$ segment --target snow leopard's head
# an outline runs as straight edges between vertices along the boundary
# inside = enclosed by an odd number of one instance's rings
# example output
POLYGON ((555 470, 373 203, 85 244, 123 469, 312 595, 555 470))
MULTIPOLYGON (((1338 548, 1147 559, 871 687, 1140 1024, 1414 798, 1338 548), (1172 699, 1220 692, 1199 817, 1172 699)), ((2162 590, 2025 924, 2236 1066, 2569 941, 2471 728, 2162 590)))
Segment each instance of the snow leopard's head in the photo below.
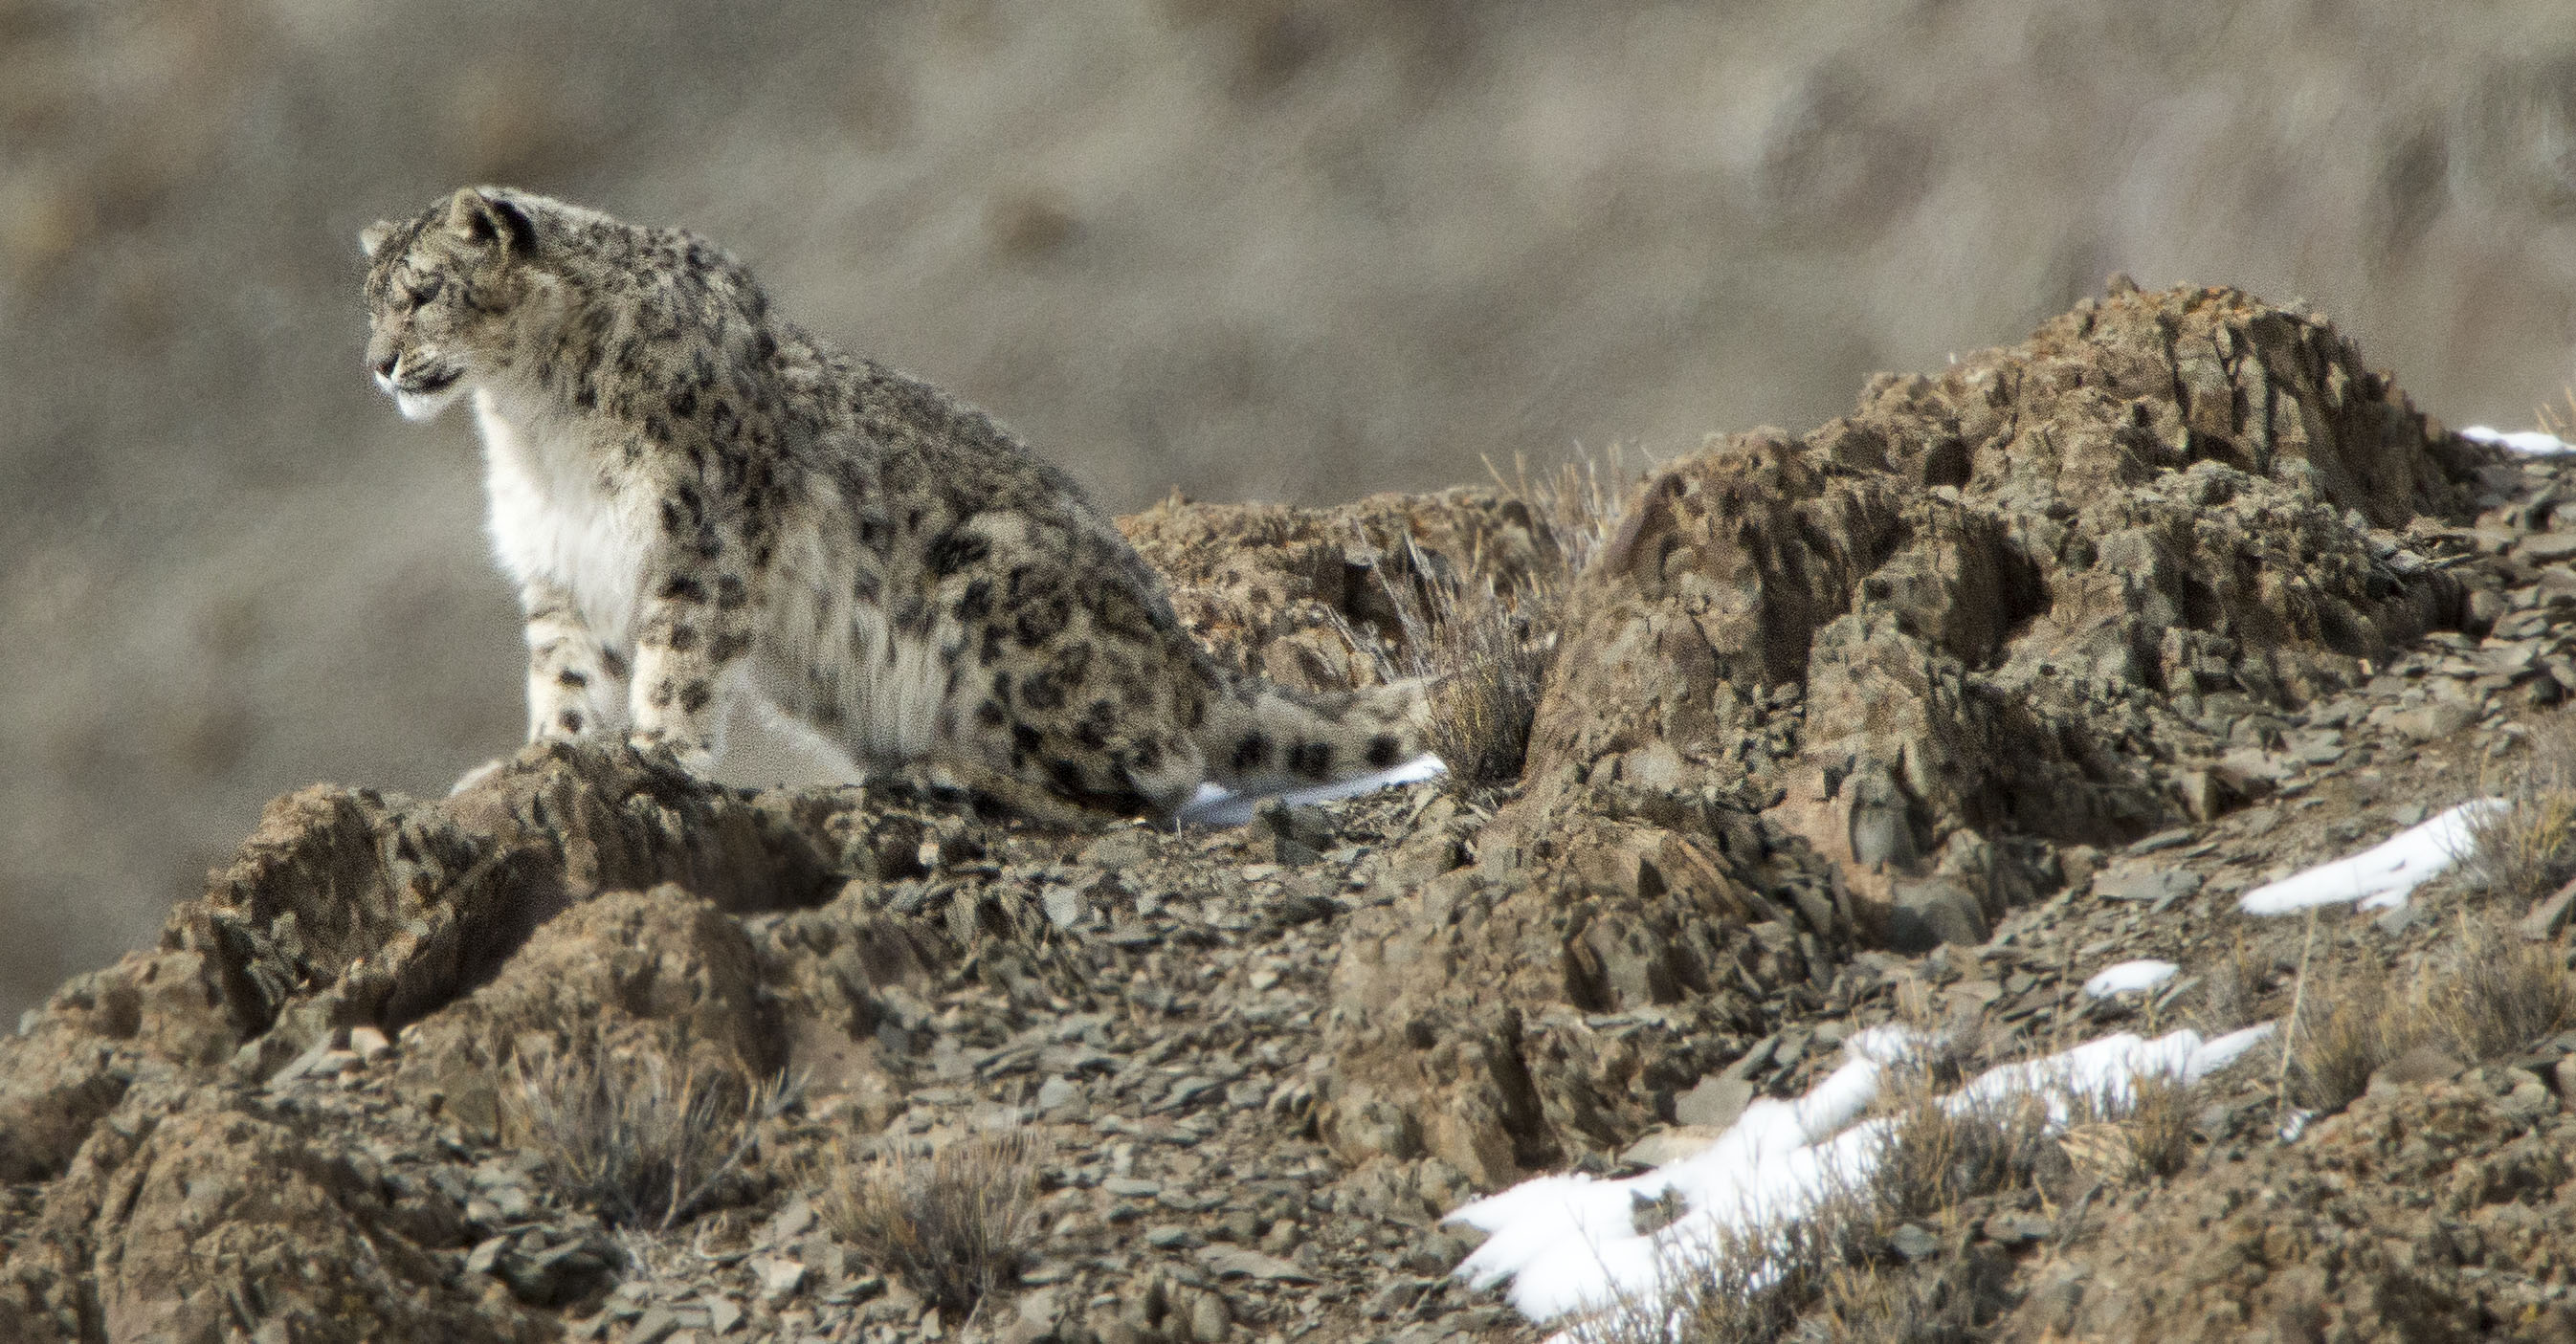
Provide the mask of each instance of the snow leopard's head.
POLYGON ((392 396, 404 417, 420 422, 433 418, 474 383, 509 368, 520 328, 558 287, 544 259, 542 218, 554 202, 498 187, 462 188, 407 222, 379 222, 360 232, 361 249, 369 264, 364 291, 371 329, 365 357, 378 385, 392 396))

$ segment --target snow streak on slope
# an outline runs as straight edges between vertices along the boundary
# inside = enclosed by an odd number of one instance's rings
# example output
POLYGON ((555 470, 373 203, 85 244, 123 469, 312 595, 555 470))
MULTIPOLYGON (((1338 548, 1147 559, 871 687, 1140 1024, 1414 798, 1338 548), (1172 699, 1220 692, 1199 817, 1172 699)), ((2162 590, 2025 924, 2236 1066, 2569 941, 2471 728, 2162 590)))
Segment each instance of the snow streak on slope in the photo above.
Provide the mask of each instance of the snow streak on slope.
POLYGON ((2165 983, 2180 969, 2175 963, 2150 958, 2118 963, 2099 972, 2085 982, 2083 989, 2088 996, 2095 998, 2109 998, 2121 993, 2148 990, 2165 983))
MULTIPOLYGON (((1690 1271, 1689 1254, 1726 1232, 1748 1232, 1804 1217, 1836 1190, 1867 1179, 1880 1160, 1892 1121, 1859 1118, 1878 1094, 1884 1072, 1923 1045, 1920 1037, 1902 1028, 1875 1026, 1845 1042, 1846 1062, 1797 1100, 1758 1099, 1711 1146, 1693 1157, 1644 1175, 1612 1181, 1578 1175, 1540 1177, 1460 1208, 1448 1218, 1481 1229, 1488 1238, 1455 1272, 1480 1287, 1510 1279, 1510 1300, 1527 1317, 1544 1322, 1629 1301, 1669 1297, 1663 1275, 1690 1271), (1686 1212, 1651 1234, 1636 1231, 1634 1212, 1640 1204, 1678 1197, 1686 1212)), ((1940 1102, 1958 1114, 2020 1094, 2045 1100, 2054 1124, 2063 1124, 2079 1096, 2116 1111, 2131 1102, 2137 1077, 2159 1076, 2192 1083, 2229 1062, 2273 1031, 2269 1023, 2208 1041, 2188 1029, 2151 1040, 2123 1032, 2050 1057, 1992 1069, 1940 1102)))
POLYGON ((2271 915, 2295 913, 2315 906, 2360 901, 2362 910, 2401 906, 2416 887, 2449 868, 2472 847, 2476 823, 2507 808, 2503 799, 2487 798, 2460 804, 2365 851, 2253 889, 2240 897, 2239 908, 2248 914, 2271 915))

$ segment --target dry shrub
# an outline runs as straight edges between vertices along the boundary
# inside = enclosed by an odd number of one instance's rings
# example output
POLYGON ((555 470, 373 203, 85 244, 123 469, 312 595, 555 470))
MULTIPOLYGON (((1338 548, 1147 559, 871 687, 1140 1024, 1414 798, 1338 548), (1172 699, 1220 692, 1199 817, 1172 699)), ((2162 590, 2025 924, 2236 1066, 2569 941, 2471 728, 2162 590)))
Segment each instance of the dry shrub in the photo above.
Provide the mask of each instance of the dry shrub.
POLYGON ((2472 823, 2470 848, 2463 861, 2468 874, 2488 891, 2504 899, 2531 903, 2549 895, 2576 876, 2576 714, 2561 710, 2539 718, 2530 739, 2528 763, 2519 775, 2498 791, 2508 805, 2472 823))
POLYGON ((1506 595, 1488 580, 1468 577, 1434 562, 1407 539, 1413 582, 1388 581, 1386 589, 1403 630, 1403 654, 1393 672, 1428 681, 1427 745, 1448 768, 1450 780, 1466 788, 1502 787, 1519 779, 1537 706, 1554 653, 1553 605, 1536 585, 1524 585, 1506 595))
POLYGON ((1895 1270, 1878 1264, 1844 1265, 1824 1275, 1817 1304, 1802 1320, 1791 1338, 1801 1344, 1962 1344, 1989 1339, 1993 1331, 1980 1325, 2009 1302, 2002 1292, 2005 1270, 2001 1262, 1971 1258, 1946 1261, 1934 1272, 1895 1270))
POLYGON ((870 1159, 844 1146, 826 1197, 825 1212, 836 1231, 872 1267, 902 1280, 923 1298, 953 1312, 965 1313, 1016 1274, 1028 1239, 1035 1231, 1040 1151, 1026 1130, 1011 1129, 959 1136, 925 1155, 870 1159))
POLYGON ((2291 1023, 2286 1069, 2290 1097, 2301 1107, 2328 1112, 2338 1110, 2363 1094, 2374 1071, 2423 1040, 2423 1026, 2412 997, 2401 992, 2378 967, 2372 964, 2357 974, 2302 994, 2291 1023))
POLYGON ((2418 1046, 2430 1045, 2469 1063, 2511 1054, 2576 1023, 2576 981, 2568 973, 2561 944, 2527 942, 2487 922, 2474 922, 2464 913, 2458 924, 2459 940, 2446 954, 2425 960, 2403 986, 2375 966, 2304 997, 2292 1026, 2287 1069, 2292 1098, 2301 1106, 2323 1111, 2338 1110, 2366 1092, 2373 1073, 2418 1046))
POLYGON ((2563 440, 2576 441, 2576 384, 2565 388, 2563 407, 2554 407, 2544 402, 2538 409, 2536 419, 2538 428, 2563 440))
POLYGON ((1513 475, 1507 477, 1488 459, 1486 469, 1503 493, 1528 511, 1533 529, 1555 553, 1554 579, 1561 585, 1580 575, 1607 542, 1622 516, 1624 496, 1632 481, 1622 448, 1615 445, 1599 456, 1584 450, 1553 472, 1532 476, 1525 458, 1515 455, 1513 475))
POLYGON ((2138 1167, 2148 1176, 2169 1177, 2179 1173, 2192 1157, 2195 1125, 2191 1088, 2172 1076, 2157 1074, 2134 1077, 2127 1112, 2117 1121, 2138 1167))
POLYGON ((1504 589, 1474 574, 1482 568, 1472 556, 1463 573, 1405 539, 1405 565, 1379 567, 1379 579, 1399 625, 1401 653, 1390 653, 1385 643, 1344 632, 1355 646, 1372 652, 1387 678, 1421 678, 1429 684, 1428 746, 1447 766, 1452 783, 1470 789, 1508 786, 1520 777, 1539 699, 1558 644, 1562 593, 1604 543, 1616 521, 1627 473, 1615 448, 1605 461, 1587 454, 1551 473, 1532 477, 1525 461, 1516 460, 1513 477, 1487 464, 1498 485, 1523 512, 1551 566, 1504 589))
POLYGON ((1767 1344, 1782 1337, 1821 1296, 1830 1277, 1846 1268, 1867 1263, 1884 1239, 1865 1190, 1856 1183, 1831 1193, 1807 1218, 1759 1231, 1727 1231, 1667 1249, 1660 1279, 1672 1288, 1668 1297, 1628 1299, 1569 1325, 1565 1335, 1577 1344, 1767 1344))
POLYGON ((737 1196, 744 1163, 756 1149, 758 1127, 793 1103, 795 1088, 783 1076, 754 1086, 740 1070, 697 1058, 679 1063, 649 1044, 608 1045, 594 1038, 584 1045, 513 1060, 508 1067, 514 1085, 501 1090, 504 1126, 540 1155, 552 1181, 569 1197, 593 1207, 609 1225, 663 1230, 737 1196))
POLYGON ((2430 1027, 2464 1059, 2487 1059, 2519 1051, 2576 1021, 2576 980, 2570 980, 2559 944, 2528 942, 2485 924, 2471 924, 2464 916, 2460 922, 2460 944, 2444 972, 2421 996, 2430 1027))
POLYGON ((1966 1200, 2031 1185, 2054 1143, 2046 1103, 2034 1096, 2020 1094, 1958 1103, 1918 1092, 1898 1103, 1869 1188, 1875 1205, 1887 1225, 1927 1218, 1966 1200))
POLYGON ((2203 973, 2194 1025, 2205 1034, 2216 1035, 2234 1031, 2255 1021, 2268 968, 2266 959, 2256 953, 2241 934, 2203 973))

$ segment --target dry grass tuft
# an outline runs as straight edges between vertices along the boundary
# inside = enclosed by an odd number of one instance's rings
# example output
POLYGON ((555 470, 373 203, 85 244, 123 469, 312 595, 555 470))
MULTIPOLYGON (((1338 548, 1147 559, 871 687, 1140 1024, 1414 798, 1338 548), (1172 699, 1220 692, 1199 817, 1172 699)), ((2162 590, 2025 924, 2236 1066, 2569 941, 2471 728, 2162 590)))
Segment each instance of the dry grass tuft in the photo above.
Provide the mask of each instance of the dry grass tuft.
POLYGON ((2560 945, 2526 941, 2487 924, 2471 924, 2464 916, 2460 922, 2460 942, 2448 968, 2420 997, 2430 1030, 2465 1059, 2485 1059, 2512 1053, 2565 1029, 2576 1017, 2576 980, 2568 975, 2560 945))
POLYGON ((2469 875, 2497 898, 2528 903, 2550 895, 2576 875, 2576 713, 2562 710, 2539 718, 2530 737, 2528 766, 2500 792, 2509 806, 2474 822, 2464 865, 2469 875))
POLYGON ((1035 1209, 1041 1154, 1028 1132, 1017 1129, 960 1136, 928 1154, 891 1160, 865 1158, 843 1147, 823 1207, 834 1228, 873 1268, 901 1279, 924 1298, 951 1312, 965 1313, 1015 1275, 1036 1225, 1035 1209))
POLYGON ((2178 1174, 2191 1159, 2196 1118, 2192 1106, 2192 1088, 2167 1075, 2138 1076, 2132 1080, 2133 1093, 2127 1111, 2118 1122, 2136 1162, 2146 1175, 2162 1178, 2178 1174))
POLYGON ((1471 574, 1481 567, 1470 561, 1464 574, 1405 539, 1404 565, 1379 567, 1379 579, 1400 626, 1400 653, 1390 653, 1385 643, 1344 631, 1354 646, 1371 651, 1387 678, 1421 678, 1429 684, 1428 746, 1447 765, 1452 783, 1470 789, 1508 786, 1519 778, 1526 756, 1529 733, 1558 643, 1562 594, 1615 528, 1627 473, 1616 449, 1604 460, 1588 455, 1534 478, 1521 460, 1510 478, 1488 463, 1497 484, 1525 514, 1543 552, 1554 558, 1549 570, 1504 589, 1471 574))
POLYGON ((2037 1097, 2021 1095, 1961 1104, 1919 1092, 1899 1103, 1869 1189, 1877 1211, 1888 1225, 1930 1217, 1965 1200, 2031 1185, 2053 1143, 2047 1105, 2037 1097))
POLYGON ((2536 417, 2537 428, 2562 440, 2576 441, 2576 384, 2565 388, 2563 409, 2544 403, 2539 406, 2536 417))
POLYGON ((2268 962, 2240 935, 2225 954, 2218 957, 2203 974, 2197 1007, 2193 1015, 2195 1027, 2209 1035, 2225 1034, 2255 1022, 2268 970, 2268 962))
POLYGON ((1875 1263, 1840 1266, 1823 1276, 1816 1306, 1805 1318, 1796 1339, 1851 1344, 1961 1344, 1990 1337, 1990 1331, 1978 1329, 1975 1296, 1961 1291, 1955 1275, 1931 1276, 1891 1271, 1875 1263))
POLYGON ((1504 594, 1489 581, 1469 578, 1433 561, 1407 540, 1414 582, 1387 581, 1386 590, 1403 630, 1403 656, 1389 672, 1428 681, 1427 746, 1447 765, 1452 782, 1467 788, 1502 787, 1520 778, 1531 729, 1555 648, 1554 604, 1535 583, 1504 594))
POLYGON ((1849 1267, 1866 1264, 1884 1238, 1866 1194, 1856 1185, 1832 1195, 1807 1219, 1759 1232, 1728 1232, 1668 1251, 1660 1278, 1673 1289, 1667 1297, 1631 1299, 1569 1325, 1566 1335, 1577 1344, 1764 1344, 1781 1338, 1823 1294, 1830 1278, 1849 1267))
POLYGON ((2300 1106, 2333 1112, 2363 1094, 2377 1070, 2424 1045, 2470 1063, 2517 1052, 2576 1023, 2576 978, 2570 978, 2561 944, 2528 942, 2490 923, 2474 921, 2464 913, 2458 923, 2458 941, 2447 953, 2423 962, 2405 985, 2374 966, 2305 998, 2293 1024, 2287 1065, 2292 1097, 2300 1106))
POLYGON ((1623 449, 1615 445, 1601 455, 1582 451, 1552 472, 1532 476, 1525 458, 1515 455, 1513 474, 1507 478, 1489 458, 1486 463, 1488 473, 1505 495, 1528 511, 1534 531, 1558 556, 1553 575, 1561 584, 1580 575, 1609 540, 1621 518, 1625 493, 1633 481, 1623 449))
POLYGON ((513 1085, 502 1090, 503 1127, 539 1153, 552 1180, 570 1197, 590 1206, 610 1225, 663 1230, 729 1200, 747 1159, 756 1149, 758 1127, 794 1102, 795 1087, 783 1077, 754 1086, 739 1070, 700 1062, 676 1063, 659 1051, 639 1045, 607 1046, 594 1040, 586 1047, 515 1059, 508 1066, 513 1085))
POLYGON ((2340 982, 2322 987, 2322 992, 2303 994, 2289 1027, 2287 1074, 2290 1097, 2301 1107, 2329 1112, 2341 1109, 2366 1091, 2372 1073, 2423 1040, 2421 1016, 2375 964, 2340 982))

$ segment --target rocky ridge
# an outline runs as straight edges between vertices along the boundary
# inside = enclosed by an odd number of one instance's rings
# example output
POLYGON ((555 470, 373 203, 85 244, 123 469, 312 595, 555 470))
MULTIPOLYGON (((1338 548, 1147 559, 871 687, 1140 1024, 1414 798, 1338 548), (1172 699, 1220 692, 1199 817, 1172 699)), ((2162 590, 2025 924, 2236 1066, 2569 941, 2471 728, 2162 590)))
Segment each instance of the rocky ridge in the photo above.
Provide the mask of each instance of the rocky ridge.
MULTIPOLYGON (((1239 832, 1051 834, 904 784, 754 793, 711 787, 616 752, 533 748, 484 788, 437 802, 321 785, 283 798, 152 948, 68 983, 0 1047, 0 1336, 33 1340, 454 1338, 1182 1340, 1536 1338, 1508 1309, 1447 1277, 1468 1242, 1437 1219, 1470 1195, 1566 1165, 1601 1170, 1689 1145, 1757 1095, 1803 1088, 1851 1030, 1930 1006, 1998 1059, 2130 1021, 2279 1017, 2295 987, 2300 929, 2237 916, 2237 892, 2421 817, 2495 776, 2576 682, 2576 520, 2553 462, 2502 461, 2431 424, 2324 322, 2228 291, 2114 286, 2016 347, 1973 355, 1936 377, 1874 380, 1855 413, 1804 436, 1737 434, 1640 482, 1598 562, 1576 577, 1522 788, 1486 797, 1422 788, 1266 814, 1239 832), (670 1229, 618 1227, 568 1192, 510 1108, 518 1074, 566 1051, 629 1052, 796 1086, 707 1211, 670 1229), (1038 1224, 1012 1286, 963 1320, 853 1254, 826 1207, 831 1153, 900 1161, 999 1127, 1039 1141, 1038 1224), (2088 1001, 2076 988, 2100 965, 2147 954, 2182 962, 2186 977, 2145 1000, 2088 1001), (2236 1002, 2210 995, 2221 962, 2255 969, 2236 1002)), ((2253 1331, 2317 1307, 2286 1285, 2345 1251, 2328 1194, 2292 1196, 2323 1221, 2271 1220, 2228 1190, 2350 1191, 2351 1158, 2417 1176, 2458 1169, 2459 1209, 2533 1207, 2437 1265, 2416 1257, 2316 1320, 2319 1338, 2546 1317, 2544 1237, 2562 1175, 2528 1151, 2555 1126, 2569 1037, 2453 1081, 2384 1090, 2284 1148, 2268 1074, 2213 1085, 2184 1174, 2097 1190, 2082 1206, 1965 1209, 1904 1259, 1977 1285, 1971 1315, 2024 1331, 2131 1337, 2199 1321, 2258 1263, 2280 1299, 2253 1331), (2227 1218, 2288 1231, 2149 1293, 2151 1240, 2227 1218), (2393 1135, 2440 1133, 2438 1159, 2393 1135)), ((1165 504, 1125 522, 1202 636, 1277 680, 1318 686, 1376 675, 1344 630, 1395 631, 1385 592, 1412 554, 1509 583, 1563 563, 1524 499, 1468 489, 1314 510, 1165 504)), ((2487 910, 2457 882, 2387 919, 2329 917, 2311 973, 2438 954, 2452 910, 2487 910)))

